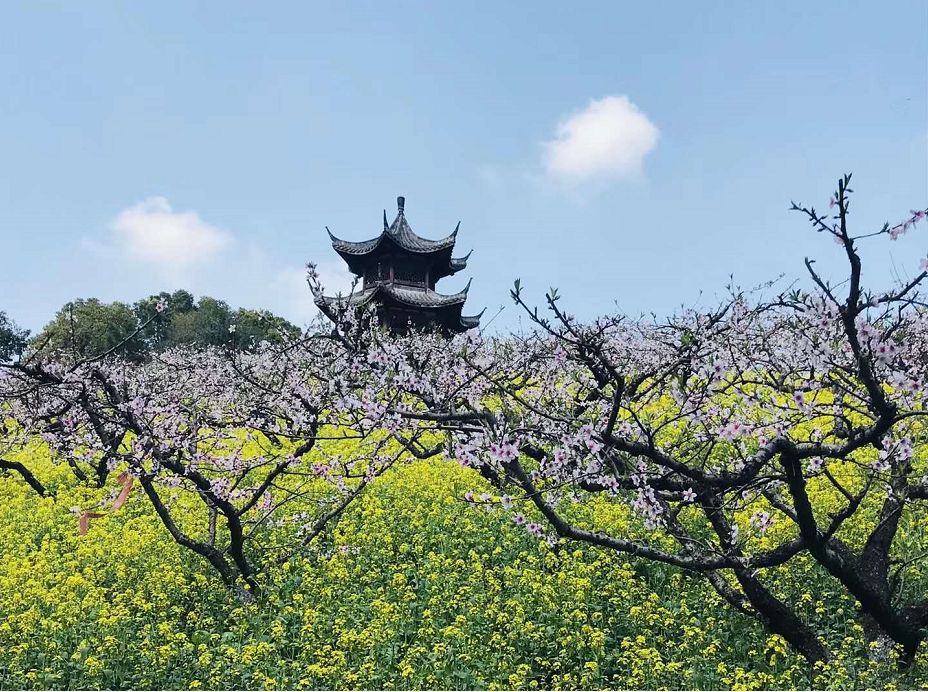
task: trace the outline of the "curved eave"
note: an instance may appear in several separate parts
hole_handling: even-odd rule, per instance
[[[431,240],[419,237],[406,227],[396,232],[386,232],[380,237],[391,242],[399,248],[413,254],[426,255],[453,249],[456,241],[457,230],[447,237],[437,240]]]
[[[346,295],[341,294],[334,296],[320,296],[315,299],[315,303],[320,306],[324,305],[341,308],[348,307],[358,307],[367,303],[373,298],[380,288],[379,285],[375,287],[354,291]]]
[[[452,275],[466,268],[469,258],[473,251],[470,251],[464,256],[456,258],[454,257],[450,258],[447,275]]]
[[[323,296],[315,300],[318,305],[327,305],[333,307],[357,307],[367,304],[379,294],[394,302],[407,307],[430,309],[440,309],[464,305],[470,285],[470,281],[461,292],[453,294],[443,294],[430,290],[421,290],[413,288],[407,288],[393,284],[382,284],[346,295],[330,296]]]
[[[380,288],[385,294],[398,303],[411,307],[434,309],[456,306],[462,306],[466,299],[470,284],[469,281],[467,286],[460,292],[453,294],[441,294],[431,290],[408,289],[391,284],[385,284]]]
[[[349,241],[338,238],[327,229],[333,247],[341,256],[365,256],[374,252],[386,241],[407,252],[422,255],[430,254],[453,248],[456,241],[457,229],[450,235],[438,240],[431,240],[419,237],[404,225],[395,232],[392,228],[383,232],[377,237],[363,241]]]
[[[485,307],[480,313],[470,316],[466,316],[462,315],[460,318],[460,323],[463,330],[478,328],[482,317],[486,309]]]
[[[368,254],[377,248],[383,238],[384,234],[368,240],[362,241],[347,241],[334,236],[328,228],[326,228],[333,247],[337,252],[352,255],[363,255]]]

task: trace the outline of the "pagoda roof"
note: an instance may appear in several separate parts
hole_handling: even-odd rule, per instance
[[[461,326],[465,329],[477,328],[479,326],[481,318],[485,311],[485,307],[481,312],[476,315],[468,316],[461,315],[460,320]]]
[[[411,229],[404,213],[405,197],[397,197],[398,213],[392,224],[388,224],[385,210],[383,220],[383,230],[379,236],[365,241],[349,241],[338,238],[327,229],[334,249],[342,255],[366,255],[372,253],[384,243],[391,243],[408,252],[418,254],[429,254],[453,248],[460,225],[460,221],[453,232],[444,238],[437,240],[432,240],[421,237]],[[467,257],[451,261],[461,261],[465,262],[456,271],[465,266]]]
[[[325,313],[327,308],[358,308],[373,302],[383,304],[397,304],[406,308],[423,309],[434,309],[445,315],[440,321],[444,328],[456,333],[478,327],[485,309],[476,315],[466,316],[460,314],[470,286],[469,281],[463,290],[454,294],[440,294],[432,290],[402,286],[391,283],[384,283],[343,296],[321,296],[315,301]]]
[[[472,250],[465,255],[461,257],[456,258],[452,257],[450,260],[450,274],[453,274],[466,268],[468,259],[472,253]]]
[[[343,307],[347,306],[352,307],[363,306],[378,296],[389,298],[401,304],[413,307],[430,308],[439,308],[457,305],[461,305],[465,302],[470,285],[470,280],[462,291],[454,294],[441,294],[429,289],[408,287],[394,283],[383,283],[358,291],[353,292],[347,296],[325,296],[320,300],[329,305]]]

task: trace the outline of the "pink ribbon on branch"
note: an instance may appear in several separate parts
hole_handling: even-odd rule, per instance
[[[113,503],[111,511],[114,512],[120,509],[124,505],[128,498],[134,483],[133,477],[126,472],[122,472],[118,477],[118,481],[122,487],[121,491]],[[105,512],[84,511],[80,514],[79,523],[79,535],[86,535],[89,529],[90,520],[94,518],[100,518],[106,516]]]

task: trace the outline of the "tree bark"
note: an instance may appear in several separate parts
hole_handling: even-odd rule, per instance
[[[30,487],[39,495],[47,498],[50,494],[45,487],[23,463],[4,459],[0,459],[0,469],[3,469],[17,472]]]

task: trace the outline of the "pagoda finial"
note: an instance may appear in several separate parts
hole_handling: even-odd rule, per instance
[[[397,201],[398,213],[403,215],[405,204],[405,197],[401,196],[397,196]]]

